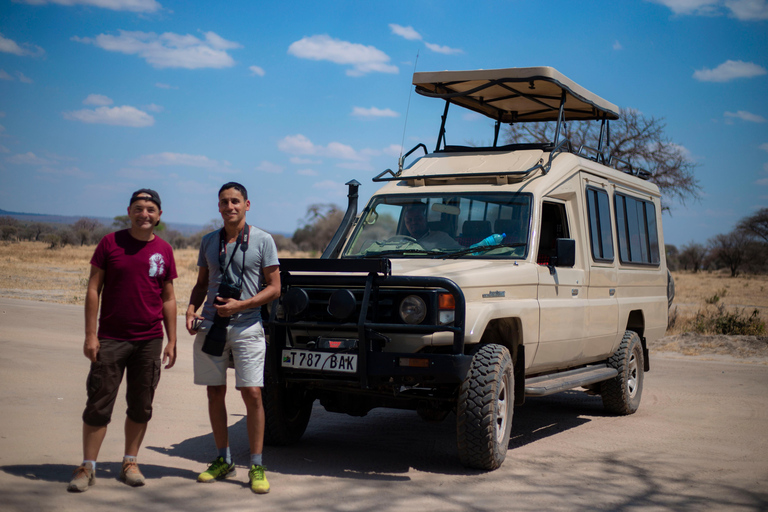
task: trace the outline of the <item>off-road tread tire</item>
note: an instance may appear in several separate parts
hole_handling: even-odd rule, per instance
[[[642,345],[638,334],[633,331],[626,331],[617,350],[607,362],[609,366],[618,369],[618,376],[602,382],[600,392],[605,409],[613,414],[622,415],[632,414],[638,410],[642,393],[644,373],[644,363]],[[635,395],[631,396],[628,387],[630,359],[634,351],[636,364],[634,368],[637,373],[636,378],[637,382]]]
[[[457,443],[460,462],[467,467],[486,470],[494,470],[501,466],[505,459],[509,441],[514,403],[514,376],[512,359],[507,348],[496,344],[484,345],[475,353],[468,373],[460,388],[457,409]],[[507,412],[506,432],[501,442],[497,442],[496,429],[496,401],[501,380],[505,373],[509,374],[506,392]]]
[[[313,400],[305,396],[299,391],[289,391],[278,383],[270,382],[270,379],[265,379],[265,385],[262,390],[262,397],[265,413],[265,424],[264,443],[269,446],[286,446],[296,444],[303,435],[308,425],[312,410]]]

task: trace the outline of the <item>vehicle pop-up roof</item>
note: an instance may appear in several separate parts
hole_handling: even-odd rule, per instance
[[[531,67],[486,70],[427,72],[414,73],[413,80],[417,93],[429,97],[444,99],[446,104],[436,150],[440,149],[444,134],[448,108],[451,103],[482,114],[496,121],[494,148],[497,144],[500,125],[504,123],[555,121],[557,125],[553,145],[557,144],[562,122],[573,120],[594,120],[603,121],[619,119],[619,110],[617,106],[601,98],[575,83],[551,67]]]
[[[549,153],[548,160],[525,171],[517,171],[504,174],[525,177],[540,168],[546,173],[555,155],[564,152],[574,153],[616,168],[622,167],[622,171],[647,180],[649,173],[605,152],[610,142],[609,121],[619,119],[619,108],[582,87],[550,67],[531,67],[484,70],[425,72],[413,73],[413,83],[418,94],[446,101],[435,152],[510,151],[536,149]],[[493,147],[448,146],[445,141],[445,126],[450,104],[458,105],[496,120]],[[517,143],[497,146],[501,123],[557,122],[552,142]],[[577,148],[567,139],[559,138],[565,121],[597,121],[601,123],[597,147],[581,146]],[[405,159],[420,147],[428,155],[425,144],[419,144],[400,157],[397,174],[388,169],[375,177],[374,182],[399,180],[403,172]],[[478,177],[484,173],[474,173]]]

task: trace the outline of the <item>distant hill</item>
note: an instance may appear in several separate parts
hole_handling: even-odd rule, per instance
[[[114,220],[113,218],[82,216],[71,216],[44,214],[13,212],[0,209],[0,217],[5,216],[11,217],[24,222],[36,222],[60,224],[72,224],[81,218],[86,217],[94,219],[107,227],[111,226]],[[175,230],[187,236],[197,233],[203,230],[205,226],[181,223],[165,223],[168,229]]]

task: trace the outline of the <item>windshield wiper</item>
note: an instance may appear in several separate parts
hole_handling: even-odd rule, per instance
[[[507,247],[511,248],[518,247],[523,247],[527,245],[527,243],[513,243],[509,244],[502,244],[486,246],[470,247],[454,252],[445,254],[446,259],[452,259],[460,257],[468,254],[483,253],[495,249]]]
[[[376,258],[386,256],[394,255],[417,254],[431,254],[431,252],[423,249],[396,249],[394,250],[390,250],[378,252],[368,253],[361,256],[364,258]]]

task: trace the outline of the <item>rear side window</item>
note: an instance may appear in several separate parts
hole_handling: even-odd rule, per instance
[[[609,198],[607,192],[602,190],[589,187],[586,189],[591,247],[593,260],[597,261],[610,262],[614,261],[614,252],[610,216],[610,209]]]
[[[624,263],[654,265],[660,264],[657,222],[655,208],[652,202],[617,193],[615,199],[617,234],[620,261]]]

